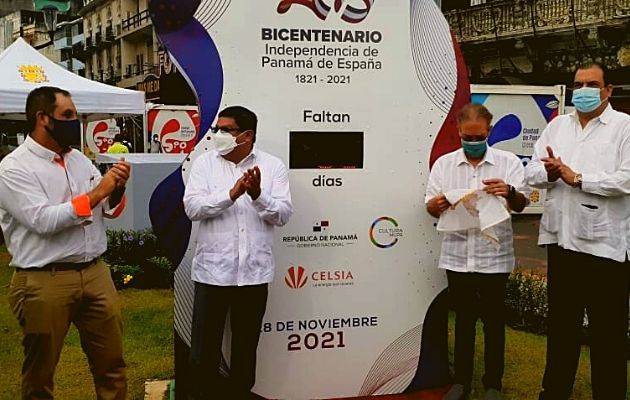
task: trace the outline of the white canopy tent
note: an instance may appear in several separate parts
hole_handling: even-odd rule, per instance
[[[76,106],[81,119],[85,121],[90,121],[135,114],[145,115],[145,101],[144,92],[120,88],[89,80],[66,70],[41,54],[20,37],[15,42],[0,54],[0,119],[25,119],[25,103],[29,92],[38,86],[55,86],[69,91]]]

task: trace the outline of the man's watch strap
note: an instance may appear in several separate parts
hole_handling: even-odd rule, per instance
[[[509,185],[508,183],[508,194],[507,199],[514,199],[516,195],[516,189],[513,185]]]
[[[573,186],[581,189],[582,187],[582,175],[581,173],[577,173],[574,177]]]

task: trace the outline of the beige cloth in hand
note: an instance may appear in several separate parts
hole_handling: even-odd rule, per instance
[[[447,232],[464,231],[470,229],[480,229],[481,234],[497,246],[499,246],[498,238],[494,229],[496,225],[509,219],[510,214],[507,208],[507,202],[503,197],[499,197],[489,194],[482,190],[460,189],[453,189],[444,194],[446,198],[452,206],[440,215],[437,227],[437,231]]]

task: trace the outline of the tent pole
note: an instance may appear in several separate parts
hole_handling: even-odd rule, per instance
[[[84,155],[88,155],[85,148],[86,137],[87,127],[87,116],[84,114],[82,117],[82,125],[81,146],[81,151]]]
[[[143,151],[144,153],[148,153],[150,148],[150,140],[148,137],[148,121],[147,112],[145,108],[145,112],[143,114],[143,125],[142,129],[143,135],[142,134],[143,140],[143,144],[144,148]]]

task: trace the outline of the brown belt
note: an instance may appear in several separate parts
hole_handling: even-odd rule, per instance
[[[75,263],[51,263],[39,268],[23,268],[17,267],[16,270],[41,271],[67,271],[71,270],[78,271],[82,270],[95,263],[96,263],[97,259],[93,259],[93,260],[85,262]]]

